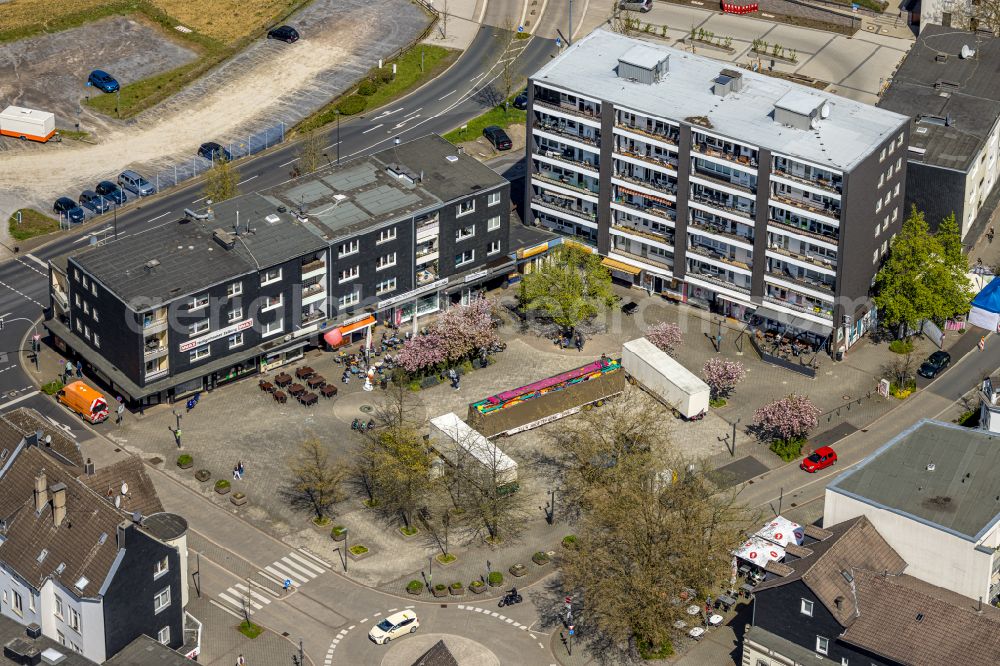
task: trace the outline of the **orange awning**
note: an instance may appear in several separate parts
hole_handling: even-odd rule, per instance
[[[638,275],[642,270],[626,263],[609,258],[605,258],[601,261],[603,265],[613,270],[627,273],[631,275]]]
[[[359,329],[373,325],[376,322],[374,314],[369,316],[359,321],[343,326],[339,327],[341,334],[345,335]]]

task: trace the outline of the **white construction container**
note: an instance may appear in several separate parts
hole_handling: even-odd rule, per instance
[[[41,142],[47,142],[55,133],[55,118],[53,113],[15,106],[9,106],[0,113],[0,135],[9,136],[23,140],[31,140]]]
[[[662,402],[675,409],[684,417],[690,419],[706,413],[709,407],[710,389],[706,383],[644,337],[627,342],[623,346],[622,365],[627,374],[646,390]]]
[[[450,464],[454,466],[478,463],[489,473],[495,474],[497,487],[514,483],[517,479],[517,463],[484,436],[469,426],[454,413],[448,413],[432,419],[430,423],[430,445]]]

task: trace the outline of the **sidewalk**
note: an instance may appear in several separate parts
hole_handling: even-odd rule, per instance
[[[438,0],[426,3],[439,13],[439,17],[430,34],[424,39],[422,43],[435,45],[463,51],[471,44],[479,30],[481,17],[484,13],[487,0]],[[492,0],[496,2],[502,0]]]

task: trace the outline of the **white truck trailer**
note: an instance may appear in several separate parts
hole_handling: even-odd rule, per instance
[[[9,136],[23,140],[31,140],[41,142],[47,142],[55,133],[55,118],[53,113],[15,106],[9,106],[0,113],[0,135]]]
[[[430,419],[430,445],[452,466],[472,464],[480,464],[488,473],[495,474],[497,486],[507,486],[517,481],[517,463],[484,436],[461,420],[459,416],[453,413],[449,413]]]
[[[696,418],[706,413],[709,407],[710,389],[707,384],[644,337],[627,342],[623,346],[622,365],[628,376],[659,400],[674,409],[687,419]]]

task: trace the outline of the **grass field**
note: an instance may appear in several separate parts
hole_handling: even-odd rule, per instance
[[[32,209],[21,209],[21,221],[18,225],[16,213],[9,218],[8,226],[12,239],[22,241],[59,230],[59,224],[57,220]]]
[[[282,16],[302,4],[300,0],[59,0],[13,0],[0,8],[0,41],[11,41],[43,32],[54,32],[67,29],[114,14],[137,12],[148,14],[163,14],[174,19],[173,23],[186,26],[206,37],[224,44],[231,44],[270,25],[276,17]]]
[[[526,112],[512,107],[505,111],[502,106],[498,106],[473,119],[467,123],[465,129],[457,129],[444,135],[445,139],[455,144],[474,140],[481,136],[484,128],[491,125],[497,125],[503,128],[516,124],[524,124],[526,120]]]

